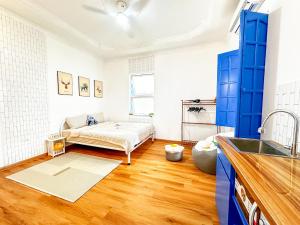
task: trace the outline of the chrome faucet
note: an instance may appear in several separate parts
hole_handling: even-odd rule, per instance
[[[265,124],[269,118],[273,115],[277,113],[285,113],[291,116],[294,120],[294,127],[293,138],[293,142],[291,148],[291,153],[292,157],[297,157],[297,145],[298,139],[299,123],[299,119],[297,115],[293,112],[289,110],[279,109],[277,109],[268,114],[262,123],[261,127],[257,129],[259,133],[264,133],[265,131]]]

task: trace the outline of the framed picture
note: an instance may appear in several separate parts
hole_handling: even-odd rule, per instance
[[[73,95],[73,79],[72,74],[67,73],[59,71],[57,71],[57,76],[58,90],[58,94],[63,95]]]
[[[94,80],[94,97],[101,98],[103,97],[103,83],[102,81]]]
[[[78,80],[79,96],[88,97],[90,97],[90,82],[89,78],[87,78],[79,76],[78,79]]]

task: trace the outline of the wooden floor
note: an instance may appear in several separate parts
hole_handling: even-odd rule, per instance
[[[184,158],[182,162],[174,163],[166,161],[164,157],[164,146],[167,142],[159,141],[149,141],[132,153],[132,165],[128,166],[124,163],[102,180],[75,203],[71,203],[27,187],[5,178],[5,176],[49,159],[49,157],[43,156],[0,171],[0,224],[33,224],[68,224],[127,225],[144,224],[163,225],[167,224],[204,225],[218,224],[215,202],[215,176],[207,175],[196,169],[191,160],[191,148],[187,147],[184,153]],[[124,153],[115,151],[101,150],[92,147],[72,146],[68,150],[77,152],[99,156],[126,160]]]

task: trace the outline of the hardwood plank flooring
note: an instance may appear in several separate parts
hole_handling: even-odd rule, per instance
[[[133,225],[165,225],[170,224],[193,225],[214,225],[219,224],[215,204],[215,177],[201,172],[193,165],[191,157],[191,148],[186,146],[183,161],[174,163],[165,160],[164,149],[165,141],[148,141],[132,153],[132,162],[130,166],[126,165],[127,159],[124,152],[112,151],[77,145],[68,147],[69,151],[116,159],[122,159],[124,163],[116,169],[91,189],[76,202],[72,203],[32,189],[5,178],[6,176],[51,158],[47,156],[43,156],[0,170],[0,224],[10,224],[14,225],[23,224],[33,225],[62,224]]]

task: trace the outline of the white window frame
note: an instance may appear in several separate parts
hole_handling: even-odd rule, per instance
[[[130,97],[129,104],[130,102],[129,111],[129,115],[136,116],[145,116],[152,117],[148,114],[141,114],[135,113],[134,114],[132,105],[133,103],[133,99],[140,98],[152,98],[153,100],[153,109],[154,107],[154,89],[152,95],[138,95],[132,96],[132,83],[133,77],[144,76],[153,76],[153,80],[154,78],[154,73],[142,73],[140,74],[132,74],[130,75],[129,90],[130,94],[129,92]],[[153,111],[152,113],[154,113]]]

